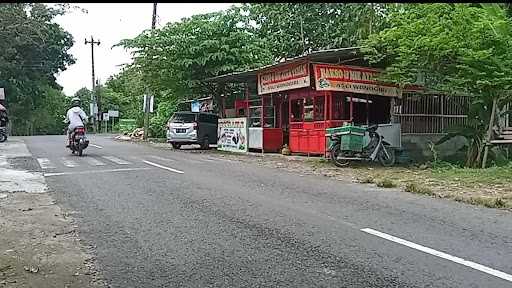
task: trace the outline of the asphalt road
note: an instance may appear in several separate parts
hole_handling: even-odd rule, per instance
[[[218,156],[157,149],[145,145],[117,142],[101,136],[91,138],[96,147],[89,147],[82,158],[74,156],[64,148],[64,136],[39,136],[24,138],[34,158],[38,159],[53,195],[64,208],[73,211],[79,225],[81,238],[96,246],[97,259],[111,287],[486,287],[512,287],[512,216],[510,212],[478,207],[391,190],[382,190],[366,185],[344,183],[322,177],[298,175],[278,169],[270,169],[239,161],[216,160]]]

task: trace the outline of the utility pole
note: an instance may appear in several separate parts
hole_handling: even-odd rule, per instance
[[[149,123],[150,97],[149,90],[146,86],[146,95],[143,97],[146,97],[145,105],[144,110],[145,110],[144,121],[144,130],[143,139],[147,141],[149,129]],[[154,30],[156,25],[157,9],[157,3],[153,3],[152,24],[152,31]]]
[[[95,78],[95,72],[94,67],[95,69],[94,62],[94,44],[99,45],[100,45],[100,41],[94,41],[93,37],[91,34],[91,39],[89,42],[86,38],[85,41],[85,45],[90,44],[91,44],[91,53],[92,73],[92,86],[91,101],[93,105],[93,111],[91,111],[91,115],[93,118],[93,129],[96,133],[98,130],[98,124],[96,120],[96,119],[100,119],[97,117],[97,113],[95,116],[94,109],[98,103],[96,103],[95,90],[96,85]]]

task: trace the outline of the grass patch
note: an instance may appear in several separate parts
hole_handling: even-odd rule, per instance
[[[371,184],[375,182],[374,178],[370,176],[368,176],[366,177],[362,179],[361,178],[359,182],[365,184]]]
[[[383,179],[378,181],[377,180],[376,184],[378,187],[385,188],[394,188],[398,186],[391,180],[389,179]]]
[[[405,191],[408,192],[418,194],[428,195],[431,196],[435,195],[431,189],[423,185],[416,183],[407,183],[405,187]]]
[[[471,197],[468,202],[471,204],[483,206],[490,208],[504,208],[508,205],[507,204],[502,198],[482,197]]]
[[[510,185],[511,181],[510,175],[512,175],[512,165],[509,165],[501,167],[492,167],[484,169],[462,168],[449,167],[437,168],[432,170],[432,177],[441,180],[454,181],[463,183],[467,186],[472,186],[476,184],[499,185]]]

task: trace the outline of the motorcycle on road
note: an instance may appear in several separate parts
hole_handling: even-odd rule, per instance
[[[83,151],[87,148],[89,144],[89,140],[87,139],[85,135],[86,130],[84,126],[79,126],[74,129],[70,136],[70,141],[69,146],[70,150],[71,148],[72,154],[78,153],[78,157],[83,155]]]

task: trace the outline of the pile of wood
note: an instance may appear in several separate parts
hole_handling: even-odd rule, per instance
[[[143,138],[144,133],[144,129],[142,128],[137,128],[130,134],[128,135],[133,139],[137,139],[142,140]]]

